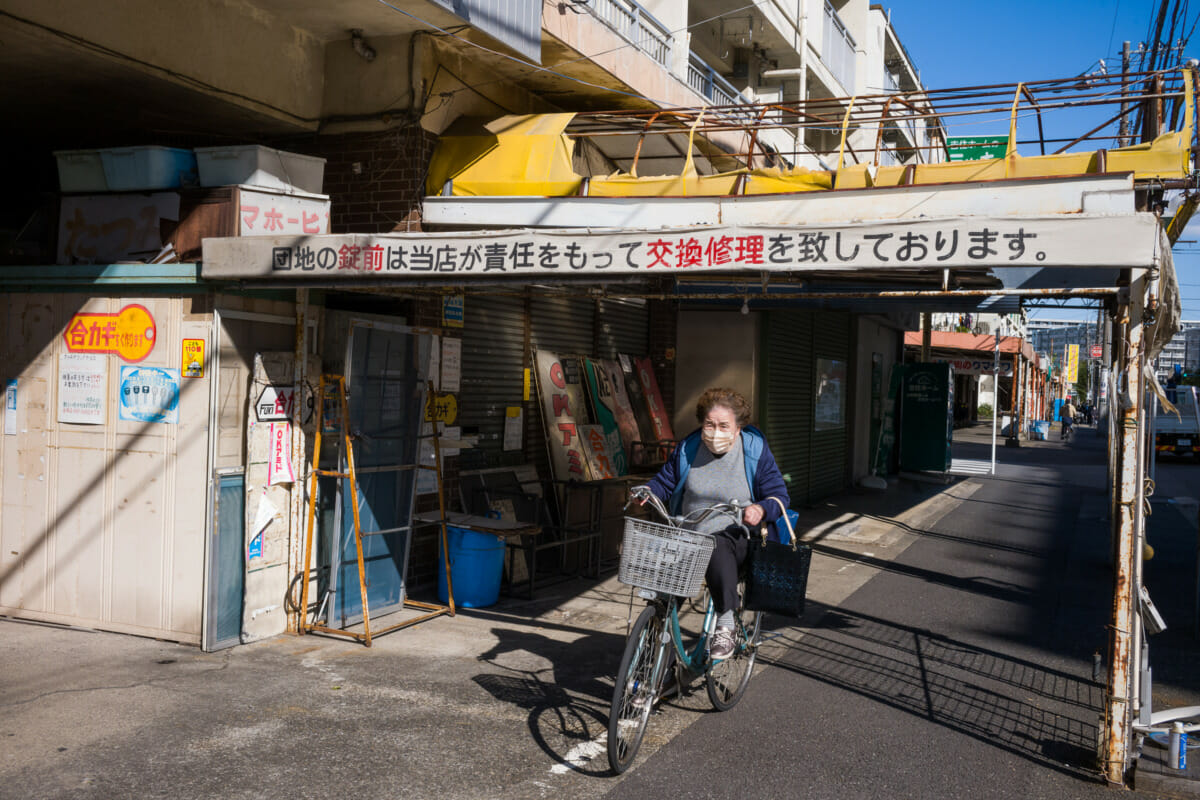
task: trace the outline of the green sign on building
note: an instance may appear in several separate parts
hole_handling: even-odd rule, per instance
[[[989,159],[1004,158],[1007,151],[1008,137],[991,136],[975,136],[947,137],[946,141],[949,161],[967,161]]]

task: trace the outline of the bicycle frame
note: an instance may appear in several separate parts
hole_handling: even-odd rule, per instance
[[[690,617],[686,632],[681,624],[681,609],[699,585],[695,559],[706,551],[693,549],[686,557],[694,560],[658,560],[659,553],[636,538],[657,535],[627,524],[625,549],[622,554],[622,580],[634,584],[633,592],[648,602],[627,633],[625,650],[616,677],[610,714],[607,746],[610,766],[618,775],[633,763],[654,706],[667,694],[669,669],[677,679],[674,693],[683,694],[697,677],[704,676],[710,701],[718,712],[728,710],[738,702],[751,677],[757,648],[760,618],[757,612],[735,611],[734,653],[714,663],[711,659],[710,646],[718,618],[710,595],[706,604],[699,632],[693,629]],[[741,507],[731,504],[720,504],[703,510],[706,514],[715,511],[731,516],[742,528]],[[679,528],[695,519],[670,517],[658,502],[654,507],[667,521],[667,528]],[[663,563],[679,567],[679,573],[668,573],[659,581],[655,572]],[[717,666],[728,667],[717,673]],[[676,539],[682,549],[685,542]]]
[[[689,652],[683,640],[683,634],[679,620],[680,597],[668,596],[663,600],[661,596],[652,601],[661,608],[659,612],[666,620],[666,630],[670,635],[670,643],[673,647],[676,658],[675,664],[687,670],[692,677],[703,675],[707,668],[708,659],[707,654],[708,642],[715,624],[715,614],[711,601],[707,603],[701,632],[695,646]],[[643,592],[650,593],[642,589],[639,594]]]

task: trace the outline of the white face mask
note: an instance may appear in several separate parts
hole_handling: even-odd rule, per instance
[[[708,449],[715,455],[721,455],[730,450],[734,442],[735,432],[731,431],[710,430],[706,429],[702,431],[702,440]]]

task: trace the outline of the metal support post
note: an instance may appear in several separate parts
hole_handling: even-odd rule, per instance
[[[1115,583],[1110,639],[1109,677],[1107,686],[1103,737],[1104,775],[1110,783],[1123,785],[1130,754],[1136,651],[1137,623],[1135,611],[1135,596],[1140,555],[1144,490],[1142,469],[1143,399],[1144,334],[1142,317],[1145,286],[1145,271],[1137,270],[1131,283],[1128,327],[1124,339],[1118,397],[1114,399],[1114,412],[1119,413],[1118,494],[1113,522],[1115,537]]]
[[[1000,413],[999,402],[999,367],[1001,336],[998,325],[995,336],[995,343],[992,382],[993,395],[992,428],[992,445],[991,474],[996,474],[996,452],[998,421]]]
[[[300,531],[303,523],[305,509],[304,498],[305,482],[303,478],[305,462],[303,425],[305,417],[307,374],[307,330],[309,289],[301,288],[296,291],[296,326],[293,371],[293,383],[296,387],[295,401],[293,405],[291,424],[292,467],[295,475],[300,477],[293,483],[290,495],[289,531],[294,532],[289,537],[288,574],[298,574],[301,570],[302,551]],[[298,631],[303,612],[299,610],[287,617],[287,628],[290,633]]]
[[[931,348],[932,320],[932,314],[929,312],[922,312],[922,336],[921,355],[920,359],[923,364],[929,362]]]
[[[1011,389],[1011,417],[1009,435],[1005,444],[1009,447],[1019,447],[1019,419],[1021,382],[1020,355],[1019,339],[1018,346],[1013,356],[1013,365]]]

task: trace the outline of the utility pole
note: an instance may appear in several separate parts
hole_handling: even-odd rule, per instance
[[[1020,391],[1022,390],[1020,357],[1021,353],[1021,340],[1017,339],[1016,351],[1013,356],[1013,364],[1011,384],[1011,416],[1009,436],[1006,442],[1006,447],[1019,447],[1020,403]]]
[[[1127,117],[1128,105],[1126,98],[1128,94],[1128,75],[1130,67],[1130,41],[1124,41],[1122,48],[1122,59],[1121,114],[1119,123],[1118,146],[1123,148],[1129,144],[1129,122]]]
[[[920,360],[924,363],[929,363],[931,346],[932,322],[932,316],[931,312],[922,312],[922,339]]]

